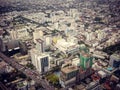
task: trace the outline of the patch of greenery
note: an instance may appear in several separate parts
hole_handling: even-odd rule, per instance
[[[45,77],[54,85],[59,83],[59,77],[57,75],[53,74],[50,74]]]

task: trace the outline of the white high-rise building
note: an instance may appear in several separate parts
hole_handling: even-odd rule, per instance
[[[31,49],[30,51],[31,61],[32,59],[32,64],[35,66],[37,66],[37,60],[36,59],[39,53],[40,52],[36,49]]]
[[[118,54],[112,54],[110,57],[109,65],[116,68],[120,67],[120,55]]]
[[[43,55],[41,55],[37,57],[37,67],[36,67],[39,72],[47,72],[49,69],[50,68],[49,63],[49,55],[45,54]]]
[[[36,43],[36,39],[38,39],[42,37],[43,37],[43,31],[37,31],[33,32],[33,39],[34,43]]]
[[[49,55],[45,53],[41,53],[37,50],[36,49],[32,49],[30,52],[32,63],[32,64],[36,67],[37,71],[41,72],[39,73],[46,72],[49,70],[50,66],[50,59]]]
[[[43,53],[45,50],[45,42],[41,39],[36,39],[36,48],[38,51]]]
[[[52,36],[48,35],[44,36],[45,45],[48,46],[50,46],[52,43]]]

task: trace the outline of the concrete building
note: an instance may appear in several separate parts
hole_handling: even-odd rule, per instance
[[[67,87],[68,88],[75,85],[76,83],[80,83],[82,79],[83,80],[84,79],[93,73],[93,72],[92,68],[87,68],[89,69],[84,70],[80,67],[78,67],[74,65],[67,65],[63,67],[62,67],[60,75],[60,83],[62,87]]]
[[[61,51],[66,54],[73,53],[77,51],[79,51],[79,45],[75,43],[65,41],[64,39],[59,39],[61,40],[58,40],[55,46]]]
[[[74,66],[78,66],[80,62],[80,59],[79,58],[76,58],[72,59],[72,65]]]
[[[94,81],[95,82],[91,82],[91,83],[87,85],[86,90],[101,90],[100,87],[99,83]]]
[[[76,76],[77,77],[76,82],[78,83],[82,82],[80,81],[84,79],[87,77],[93,73],[93,72],[92,68],[87,68],[89,69],[83,70],[80,66],[79,71]]]
[[[41,53],[45,51],[45,43],[42,39],[38,38],[40,39],[36,39],[36,48],[40,53],[41,51]]]
[[[48,71],[50,67],[49,66],[50,62],[49,64],[49,56],[47,55],[41,55],[43,56],[38,56],[37,59],[37,70],[40,72],[47,72]]]
[[[40,73],[47,72],[50,68],[50,59],[49,55],[45,53],[41,53],[37,50],[36,49],[32,49],[30,52],[32,63]]]
[[[11,30],[10,33],[11,39],[16,40],[18,38],[17,33],[17,31],[13,30]]]
[[[36,59],[39,53],[39,51],[38,50],[34,48],[35,49],[31,49],[30,52],[31,60],[33,65],[36,66],[37,66],[37,59]]]
[[[119,67],[120,67],[120,55],[118,54],[113,54],[110,56],[110,60],[109,65],[116,68]]]
[[[74,66],[67,66],[69,67],[65,67],[61,69],[60,78],[60,83],[62,87],[69,87],[73,85],[75,85],[76,81],[76,76],[78,72],[78,68]]]
[[[17,40],[10,40],[12,41],[8,41],[6,44],[6,47],[8,48],[6,48],[9,52],[13,50],[17,50],[20,49],[19,41]]]
[[[85,69],[93,67],[92,66],[92,62],[93,58],[90,54],[83,52],[80,54],[80,66],[83,67],[81,68],[85,70]]]
[[[44,36],[45,47],[46,49],[50,47],[52,43],[52,36],[51,35],[48,35]]]
[[[98,74],[101,78],[105,78],[107,75],[104,71],[100,70],[99,72],[98,70]]]
[[[14,40],[19,39],[25,39],[29,37],[29,34],[27,30],[29,29],[29,27],[22,25],[18,25],[20,26],[17,26],[13,29],[10,31],[9,30],[11,38],[12,39]]]
[[[34,43],[36,43],[36,39],[38,39],[42,37],[43,37],[43,31],[39,31],[37,30],[33,32],[33,39]]]
[[[87,41],[94,40],[96,37],[95,33],[93,32],[85,32],[85,36]]]

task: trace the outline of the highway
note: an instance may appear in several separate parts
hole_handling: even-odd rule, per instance
[[[42,87],[46,90],[55,90],[53,86],[50,86],[48,82],[44,79],[41,78],[39,73],[36,71],[34,71],[22,65],[17,62],[16,61],[16,60],[9,57],[8,57],[2,53],[0,51],[0,58],[2,59],[11,66],[19,71],[24,73],[27,77],[29,77],[33,80],[38,84],[42,85]]]

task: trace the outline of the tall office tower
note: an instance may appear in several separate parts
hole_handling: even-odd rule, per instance
[[[36,68],[38,72],[39,70],[40,73],[48,71],[50,67],[50,58],[48,54],[42,53],[41,53],[37,50],[36,49],[32,49],[30,52],[32,63]]]
[[[45,49],[45,42],[41,39],[36,39],[36,48],[39,52],[43,53]]]
[[[91,67],[92,67],[92,59],[93,59],[91,55],[87,53],[83,52],[80,54],[80,66],[83,67],[81,68],[85,70]]]
[[[48,71],[50,67],[49,66],[49,56],[45,54],[46,55],[41,55],[37,57],[37,70],[40,72],[47,72]]]
[[[120,66],[120,55],[118,54],[112,54],[110,57],[110,63],[109,61],[110,66],[115,67],[116,68]]]
[[[37,59],[36,59],[39,53],[39,51],[38,50],[34,48],[35,49],[31,49],[30,52],[31,59],[32,63],[36,68],[37,65]]]

